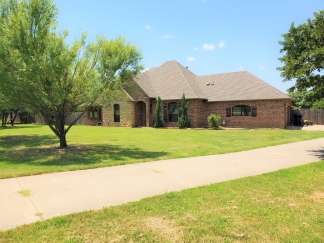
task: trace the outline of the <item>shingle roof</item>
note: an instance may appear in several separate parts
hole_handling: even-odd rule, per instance
[[[245,72],[236,72],[220,74],[201,76],[197,77],[197,81],[201,88],[208,98],[208,101],[227,101],[244,100],[287,99],[291,99],[290,97],[275,88],[253,75],[248,72],[244,71]]]
[[[206,98],[199,85],[196,79],[196,75],[191,72],[186,68],[181,65],[175,61],[167,61],[162,66],[153,68],[141,74],[139,74],[135,80],[138,84],[144,91],[149,97],[155,97],[160,96],[162,100],[180,99],[183,93],[185,93],[187,99],[204,99]]]
[[[158,67],[152,68],[138,75],[135,79],[137,83],[149,97],[154,98],[160,96],[162,100],[180,99],[183,93],[185,94],[187,99],[205,99],[209,101],[223,101],[246,100],[282,99],[289,99],[291,98],[248,72],[238,72],[201,76],[197,76],[186,68],[175,61],[169,61]]]
[[[135,78],[136,83],[140,86],[147,96],[152,97],[157,97],[152,86],[149,76],[147,72],[143,72],[145,73],[139,73]]]

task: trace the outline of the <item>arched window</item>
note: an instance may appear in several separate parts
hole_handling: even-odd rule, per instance
[[[250,106],[242,105],[236,105],[238,106],[233,106],[232,109],[232,116],[251,116],[251,108]]]
[[[170,102],[172,103],[168,103],[168,112],[169,122],[177,122],[178,120],[178,106],[176,102]]]
[[[120,108],[119,104],[114,104],[114,122],[120,122]]]

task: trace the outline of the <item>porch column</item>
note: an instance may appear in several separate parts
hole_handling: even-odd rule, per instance
[[[145,102],[146,106],[146,127],[149,127],[150,125],[150,114],[151,116],[150,111],[150,101],[148,98]]]
[[[136,102],[137,101],[133,102],[133,112],[134,110],[133,115],[132,119],[133,119],[132,123],[132,127],[135,127],[136,125]]]

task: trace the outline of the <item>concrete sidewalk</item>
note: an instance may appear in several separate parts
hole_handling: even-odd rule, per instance
[[[48,174],[0,180],[0,230],[4,230],[16,227],[16,226],[71,213],[94,209],[101,209],[106,206],[120,204],[159,194],[243,177],[256,175],[289,167],[296,166],[324,159],[324,138],[318,139],[234,153],[181,159],[176,159],[120,166],[86,170]],[[23,197],[16,192],[23,190],[31,190],[31,197]]]

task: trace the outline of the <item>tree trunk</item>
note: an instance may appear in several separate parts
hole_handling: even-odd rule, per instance
[[[66,136],[65,134],[62,134],[59,139],[60,139],[60,148],[66,148],[67,147]]]
[[[14,110],[14,114],[13,112],[10,112],[10,120],[11,126],[14,126],[15,119],[16,119],[18,114],[18,110]]]
[[[60,148],[66,148],[67,146],[66,137],[65,124],[65,120],[63,115],[59,116],[58,117],[59,121],[57,125],[58,125],[57,130],[58,128],[58,135],[60,142]]]
[[[2,127],[5,127],[6,125],[6,121],[8,117],[8,112],[4,111],[2,111]]]

